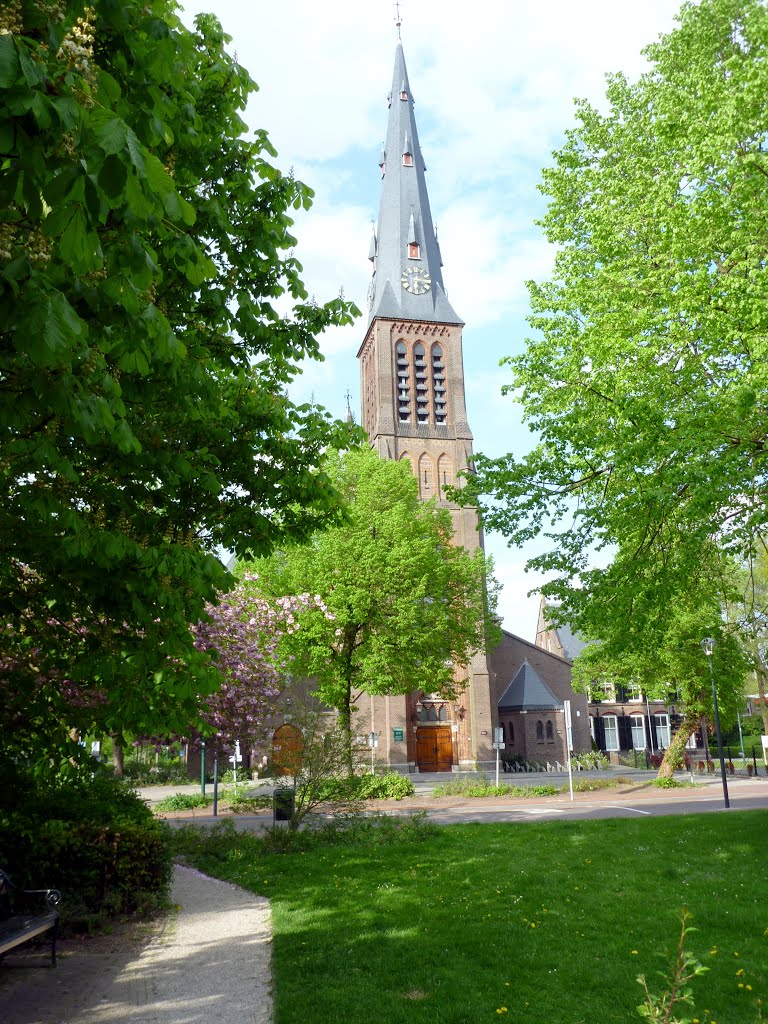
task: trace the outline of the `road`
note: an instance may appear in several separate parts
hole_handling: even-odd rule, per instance
[[[572,803],[567,792],[554,797],[500,798],[435,797],[431,795],[435,785],[449,781],[453,778],[444,774],[414,777],[415,797],[402,801],[381,801],[369,807],[390,814],[407,814],[425,810],[433,821],[443,824],[477,822],[490,823],[568,819],[572,820],[702,813],[725,810],[720,778],[702,777],[695,787],[660,789],[653,786],[650,773],[632,769],[620,772],[631,781],[620,788],[575,794]],[[753,779],[733,777],[728,780],[731,810],[768,809],[768,777]],[[201,790],[199,784],[179,787],[148,787],[138,791],[151,806],[164,796],[177,792],[197,793]],[[272,813],[233,815],[237,830],[258,830],[272,824]],[[209,807],[168,818],[172,825],[189,824],[210,825],[216,822]],[[523,776],[505,777],[503,781],[528,786],[542,783],[567,784],[567,775],[533,774]],[[265,780],[252,786],[253,794],[270,795],[276,786],[275,780]],[[615,771],[580,773],[578,781],[620,774]],[[689,776],[681,774],[678,781],[689,782]],[[213,788],[209,785],[206,790],[210,794]]]

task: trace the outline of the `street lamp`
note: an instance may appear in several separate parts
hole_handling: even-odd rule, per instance
[[[714,718],[718,747],[718,753],[720,761],[724,801],[726,809],[730,806],[728,793],[724,753],[720,724],[712,660],[714,649],[716,645],[716,640],[710,637],[701,640],[701,647],[709,661],[713,701]]]

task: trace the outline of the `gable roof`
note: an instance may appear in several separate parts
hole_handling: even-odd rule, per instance
[[[556,634],[563,650],[564,657],[572,661],[576,658],[587,645],[580,635],[572,630],[570,624],[566,622],[559,626],[555,627]]]
[[[526,659],[520,667],[512,680],[498,701],[498,707],[502,707],[512,710],[562,710],[563,704],[552,692]]]

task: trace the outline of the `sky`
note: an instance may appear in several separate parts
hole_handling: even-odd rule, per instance
[[[475,451],[491,457],[528,451],[534,443],[513,396],[500,394],[510,372],[498,364],[503,357],[522,352],[529,334],[526,280],[547,280],[554,254],[534,222],[546,209],[537,185],[574,119],[574,97],[604,106],[605,74],[620,71],[635,80],[648,66],[640,50],[673,28],[680,0],[542,0],[538,3],[441,0],[401,0],[402,43],[413,96],[433,219],[439,230],[443,275],[451,304],[466,324],[463,335],[466,398]],[[313,0],[247,3],[242,0],[185,0],[180,18],[191,26],[196,13],[214,12],[232,39],[229,48],[260,86],[243,117],[251,129],[266,129],[279,154],[275,162],[284,172],[290,169],[316,192],[312,209],[296,218],[297,253],[309,293],[321,302],[343,293],[364,311],[371,268],[368,257],[372,221],[377,218],[380,180],[378,161],[387,123],[387,104],[396,47],[395,4],[387,0],[339,0],[326,6]],[[313,399],[339,418],[345,414],[347,391],[358,423],[360,418],[358,350],[367,325],[362,317],[355,325],[326,332],[320,343],[326,361],[308,363],[291,391],[296,401]],[[527,593],[543,581],[524,565],[537,548],[510,549],[500,535],[488,534],[485,543],[503,587],[498,607],[505,629],[529,640],[535,639],[539,597]]]

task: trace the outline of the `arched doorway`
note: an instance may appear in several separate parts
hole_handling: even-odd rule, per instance
[[[303,738],[301,732],[296,726],[286,723],[275,729],[272,740],[272,763],[274,775],[295,775],[300,764],[303,750]]]

